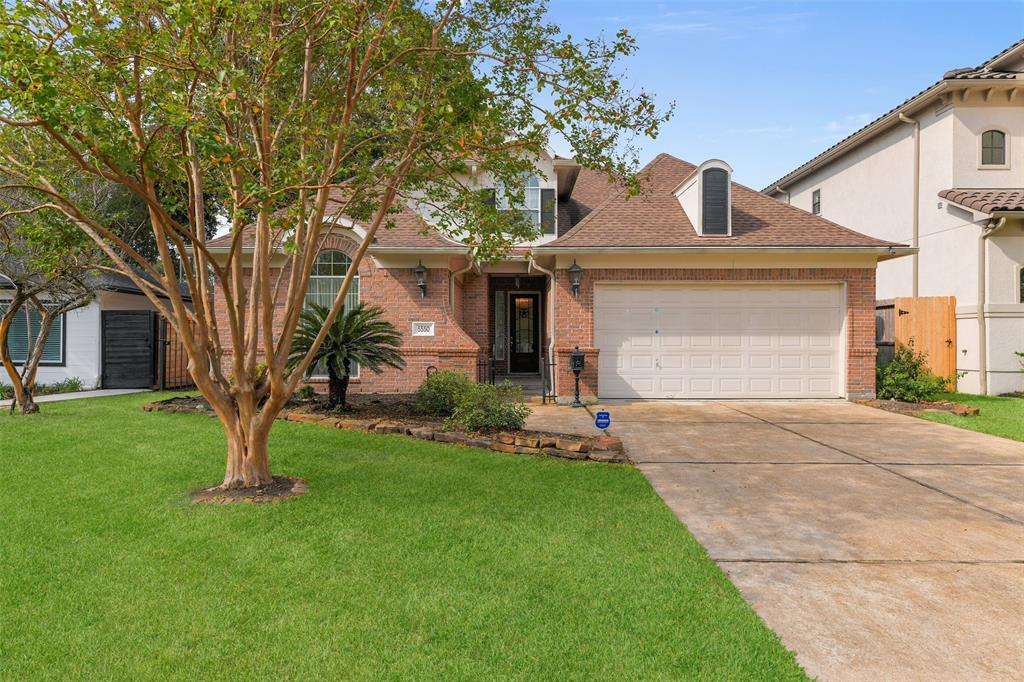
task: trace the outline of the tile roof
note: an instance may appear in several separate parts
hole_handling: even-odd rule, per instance
[[[1018,51],[1024,54],[1024,39],[1021,39],[976,67],[954,69],[945,73],[942,79],[922,90],[823,151],[795,169],[767,185],[762,191],[768,192],[783,184],[790,182],[834,151],[891,117],[947,81],[954,80],[1024,80],[1024,72],[990,68],[1006,57]]]
[[[545,249],[603,247],[641,248],[652,247],[888,247],[896,244],[863,235],[774,199],[737,183],[732,183],[732,235],[728,237],[699,236],[674,193],[675,189],[696,170],[696,166],[667,154],[660,154],[641,171],[645,189],[639,196],[629,197],[624,189],[620,189],[563,236],[541,248]]]
[[[407,207],[400,212],[388,216],[388,221],[393,225],[386,230],[383,224],[376,234],[372,248],[402,248],[419,249],[458,248],[463,246],[447,238],[438,231],[430,227],[419,213]],[[242,237],[242,248],[251,248],[255,241],[254,225],[247,225],[244,229]],[[232,234],[226,234],[209,241],[207,246],[226,248],[231,245]],[[325,216],[333,217],[340,208],[340,201],[333,197],[328,200]],[[276,235],[275,241],[280,241],[280,235]]]
[[[982,213],[991,213],[995,211],[1024,211],[1024,188],[1001,189],[968,188],[970,189],[953,188],[938,192],[939,196],[957,204]]]

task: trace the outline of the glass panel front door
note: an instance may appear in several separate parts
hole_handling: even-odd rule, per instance
[[[513,373],[530,373],[539,371],[540,324],[539,313],[539,294],[512,294],[510,298],[509,313],[509,344],[510,348],[509,371]]]

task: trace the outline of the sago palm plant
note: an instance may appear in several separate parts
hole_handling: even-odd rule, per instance
[[[328,407],[347,407],[347,393],[353,365],[376,373],[385,367],[404,368],[405,362],[399,351],[402,341],[401,334],[392,324],[382,318],[384,310],[376,306],[368,306],[362,303],[349,310],[343,310],[338,316],[314,357],[313,367],[322,367],[326,369],[329,381]],[[289,366],[295,366],[303,359],[324,327],[330,309],[311,302],[308,309],[303,312],[292,344]]]

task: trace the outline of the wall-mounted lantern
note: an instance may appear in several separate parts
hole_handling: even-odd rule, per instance
[[[583,269],[578,265],[574,259],[573,263],[568,269],[569,278],[571,287],[573,297],[578,296],[581,284]]]
[[[420,261],[418,266],[415,269],[416,282],[421,294],[421,298],[425,298],[427,294],[427,274],[428,270]]]
[[[585,355],[577,345],[570,355],[570,368],[575,376],[575,396],[571,407],[578,408],[583,407],[580,397],[580,375],[584,368],[585,364]]]

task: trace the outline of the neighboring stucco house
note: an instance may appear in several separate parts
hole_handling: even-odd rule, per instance
[[[44,352],[37,375],[37,382],[48,384],[78,378],[84,389],[103,388],[151,388],[157,385],[159,373],[167,371],[167,357],[159,353],[168,332],[152,303],[127,276],[111,273],[97,274],[96,298],[86,306],[67,313],[56,320],[44,346]],[[26,306],[14,322],[8,334],[8,347],[15,362],[19,364],[25,360],[30,338],[38,337],[38,313]],[[11,299],[11,283],[0,275],[0,308]],[[184,358],[172,358],[171,362],[182,365],[173,372],[184,380]],[[6,374],[0,366],[0,383],[10,383]]]
[[[554,357],[554,391],[562,400],[574,394],[568,355],[578,346],[586,355],[581,394],[590,398],[809,398],[861,397],[874,395],[874,312],[876,263],[911,252],[909,248],[855,232],[732,182],[730,166],[714,159],[697,166],[662,153],[641,171],[646,191],[633,199],[604,176],[558,156],[544,155],[521,210],[532,212],[543,235],[531,244],[516,246],[502,262],[481,265],[467,259],[467,247],[434,231],[413,206],[397,216],[394,228],[379,233],[360,267],[357,290],[349,298],[383,306],[388,319],[404,334],[405,371],[364,372],[353,381],[353,391],[413,392],[432,368],[457,368],[482,381],[490,375],[536,378],[549,357]],[[337,217],[310,284],[310,299],[330,300],[337,291],[364,228],[350,220]],[[210,251],[227,253],[231,235],[210,241]],[[251,235],[243,235],[243,248],[251,248]]]
[[[1024,389],[1024,375],[1015,351],[1024,351],[1024,85],[1024,39],[979,66],[948,71],[942,79],[767,187],[766,194],[878,238],[920,246],[918,255],[880,264],[876,290],[879,299],[915,296],[956,296],[957,356],[960,390],[996,394]]]

